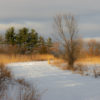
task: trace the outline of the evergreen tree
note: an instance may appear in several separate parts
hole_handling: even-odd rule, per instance
[[[25,46],[27,42],[28,32],[29,31],[27,27],[26,29],[25,27],[21,29],[20,29],[17,35],[16,36],[16,41],[19,46]]]
[[[27,28],[26,27],[19,29],[17,33],[15,33],[15,31],[13,27],[9,28],[6,32],[5,37],[6,37],[6,41],[7,43],[12,45],[16,45],[17,48],[19,53],[26,53],[28,51],[30,53],[34,50],[38,49],[37,52],[39,50],[40,53],[47,53],[48,46],[49,47],[50,47],[52,43],[51,37],[50,39],[49,37],[47,41],[45,41],[45,39],[41,36],[39,37],[37,32],[33,29],[31,31]]]
[[[44,39],[41,35],[39,38],[39,51],[42,55],[43,54],[47,53],[47,47]]]
[[[39,41],[39,46],[44,45],[45,45],[45,41],[43,37],[41,36],[40,35],[39,39],[38,43]]]
[[[16,41],[15,31],[14,27],[9,28],[6,32],[5,37],[7,43],[13,45],[15,45]]]
[[[50,47],[52,46],[52,39],[49,37],[47,40],[47,46]]]
[[[37,46],[38,40],[38,34],[33,28],[29,34],[28,33],[27,42],[27,48],[30,49],[31,49]]]

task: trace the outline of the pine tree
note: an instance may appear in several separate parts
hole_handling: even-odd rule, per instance
[[[6,43],[13,45],[15,45],[16,41],[15,31],[14,27],[12,27],[7,30],[5,35]]]

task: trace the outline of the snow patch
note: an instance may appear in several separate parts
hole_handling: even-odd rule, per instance
[[[42,94],[43,91],[45,91],[42,95],[42,96],[41,100],[100,100],[100,78],[95,78],[87,76],[82,76],[77,74],[73,74],[73,73],[69,71],[65,71],[61,70],[54,66],[49,65],[48,62],[44,61],[39,61],[41,62],[35,62],[17,63],[13,63],[8,65],[11,69],[16,78],[24,78],[33,84],[36,84],[36,86]]]

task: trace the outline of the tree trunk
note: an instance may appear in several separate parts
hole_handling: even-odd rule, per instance
[[[74,60],[70,59],[68,62],[68,67],[69,69],[73,69],[74,67]]]

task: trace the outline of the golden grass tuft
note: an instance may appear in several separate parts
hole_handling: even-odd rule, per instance
[[[65,63],[65,61],[63,59],[59,58],[55,58],[54,57],[53,62],[50,63],[58,66],[63,63]]]

